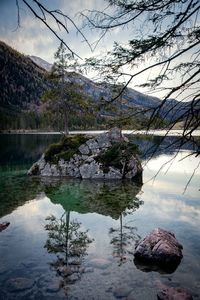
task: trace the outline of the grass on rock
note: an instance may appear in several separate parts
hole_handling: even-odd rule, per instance
[[[64,136],[59,143],[55,143],[50,145],[47,149],[44,157],[46,162],[55,163],[56,163],[62,158],[67,161],[75,154],[77,154],[79,150],[77,149],[79,148],[81,144],[83,144],[88,140],[88,136],[80,134],[78,135],[74,135]]]
[[[111,166],[118,169],[122,170],[123,166],[126,165],[133,155],[139,154],[138,146],[132,143],[128,143],[124,141],[122,142],[114,143],[111,147],[98,155],[95,159],[97,162],[102,164],[102,168],[105,173],[110,171],[109,170],[110,165]]]

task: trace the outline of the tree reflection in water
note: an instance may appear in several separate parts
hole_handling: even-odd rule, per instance
[[[127,214],[131,214],[143,204],[143,201],[139,200],[137,197],[133,197],[131,205],[131,209],[125,211],[121,213],[119,218],[120,226],[117,228],[110,227],[109,234],[111,238],[110,244],[111,243],[113,247],[113,255],[118,261],[119,266],[126,262],[129,255],[129,254],[133,255],[133,247],[136,240],[140,239],[140,237],[137,233],[137,227],[135,226],[131,226],[129,222],[123,225],[123,219]]]
[[[64,279],[65,283],[77,280],[81,275],[81,266],[82,260],[86,252],[88,245],[92,240],[88,238],[87,231],[80,233],[80,223],[74,221],[70,223],[70,211],[74,211],[82,214],[95,212],[100,215],[108,216],[115,220],[120,220],[120,228],[111,228],[109,232],[111,239],[111,243],[114,249],[113,256],[119,258],[119,264],[123,263],[129,255],[130,250],[129,248],[133,249],[135,239],[138,239],[137,229],[129,223],[123,224],[123,219],[127,214],[131,214],[144,203],[140,198],[141,189],[142,185],[129,181],[110,181],[106,182],[102,181],[91,181],[59,180],[46,185],[45,192],[47,196],[53,203],[60,204],[66,212],[59,221],[52,216],[48,218],[49,224],[45,226],[49,233],[49,237],[46,244],[48,251],[56,253],[58,257],[57,261],[53,264],[56,270]]]
[[[81,268],[84,258],[87,254],[87,249],[89,245],[93,240],[88,235],[88,230],[85,231],[81,230],[81,223],[75,220],[70,220],[70,212],[65,212],[60,219],[57,218],[53,215],[48,216],[46,219],[48,223],[45,226],[45,228],[48,232],[48,238],[44,247],[47,248],[47,252],[56,254],[56,259],[50,263],[51,267],[56,271],[58,275],[62,277],[61,285],[63,288],[67,288],[67,285],[76,281],[80,278],[84,268]]]

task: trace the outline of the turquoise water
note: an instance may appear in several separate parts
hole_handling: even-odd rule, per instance
[[[10,222],[9,226],[0,233],[0,299],[139,299],[157,299],[157,292],[162,285],[185,288],[196,299],[200,299],[200,173],[198,168],[186,191],[187,184],[194,170],[199,163],[199,159],[191,156],[183,160],[190,152],[186,150],[180,152],[170,166],[174,154],[163,152],[153,158],[147,163],[143,161],[144,168],[143,185],[139,185],[129,182],[117,182],[85,181],[62,179],[31,178],[26,176],[26,171],[39,156],[48,144],[59,139],[59,136],[37,135],[1,135],[0,140],[0,161],[1,165],[0,188],[0,223]],[[163,271],[150,271],[145,267],[135,263],[133,255],[135,242],[138,238],[143,237],[157,226],[174,232],[178,240],[183,246],[183,259],[174,273],[168,274]],[[159,169],[166,161],[170,162],[157,174]]]

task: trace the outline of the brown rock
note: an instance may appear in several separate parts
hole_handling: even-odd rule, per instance
[[[182,246],[176,239],[174,234],[163,229],[157,228],[148,235],[143,239],[136,243],[134,257],[135,255],[135,259],[141,261],[162,267],[172,268],[176,269],[180,262],[183,256],[182,253]]]

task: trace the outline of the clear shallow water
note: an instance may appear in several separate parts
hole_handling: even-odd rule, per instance
[[[0,223],[6,221],[11,223],[4,231],[0,232],[0,299],[114,299],[118,298],[127,299],[157,299],[157,293],[162,283],[169,286],[186,288],[193,296],[195,300],[200,298],[200,174],[198,169],[184,195],[184,189],[199,159],[192,157],[179,161],[190,152],[185,151],[180,153],[171,167],[165,175],[168,165],[158,174],[154,181],[148,181],[157,171],[163,163],[172,159],[172,154],[163,153],[155,157],[145,166],[144,175],[144,185],[138,186],[132,183],[108,182],[107,183],[86,181],[30,178],[25,175],[27,169],[39,156],[48,143],[58,140],[59,136],[30,136],[13,136],[1,137],[1,144],[5,146],[1,150],[0,205]],[[174,232],[177,238],[183,245],[183,259],[175,272],[171,274],[160,273],[155,271],[147,272],[145,268],[134,263],[133,256],[134,242],[139,237],[143,237],[157,226]]]

